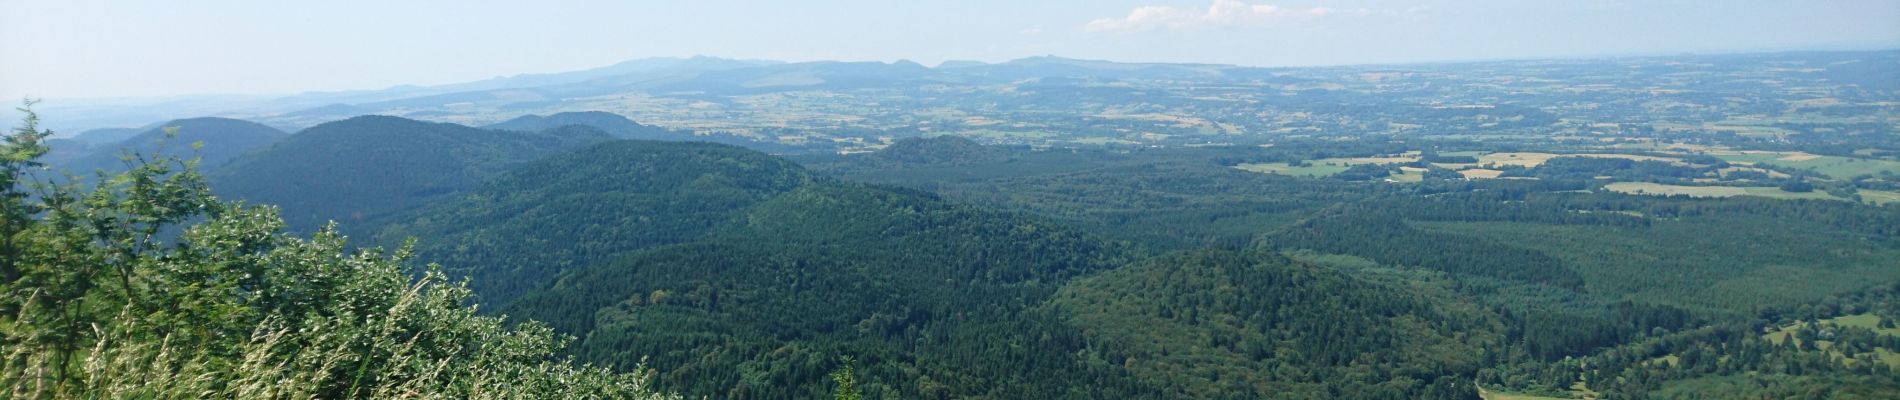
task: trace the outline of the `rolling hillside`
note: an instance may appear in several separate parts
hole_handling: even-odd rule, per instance
[[[169,121],[116,142],[93,143],[85,148],[85,153],[62,157],[55,154],[54,168],[88,177],[94,170],[119,171],[125,166],[120,160],[126,150],[148,155],[161,154],[200,158],[200,167],[208,169],[220,167],[249,152],[266,147],[289,136],[280,130],[248,121],[224,118],[205,117]]]
[[[293,230],[308,231],[328,221],[339,221],[346,231],[380,217],[475,188],[477,184],[515,165],[589,144],[612,140],[609,134],[587,127],[566,127],[536,132],[500,131],[382,116],[364,116],[310,127],[285,140],[208,173],[221,197],[277,205]]]

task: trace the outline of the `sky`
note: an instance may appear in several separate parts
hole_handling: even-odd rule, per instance
[[[1277,0],[1023,0],[887,1],[854,0],[756,1],[706,0],[591,1],[587,0],[463,1],[0,0],[0,98],[111,98],[223,94],[281,94],[453,83],[519,74],[580,70],[643,57],[709,56],[792,61],[833,60],[917,61],[930,66],[946,60],[998,61],[1042,55],[1121,61],[1218,63],[1263,66],[1295,66],[1797,50],[1900,48],[1900,0],[1391,0],[1329,1]]]

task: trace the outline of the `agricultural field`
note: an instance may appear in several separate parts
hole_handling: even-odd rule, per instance
[[[1868,190],[1863,189],[1858,191],[1858,193],[1864,201],[1877,205],[1885,205],[1900,202],[1900,192]]]
[[[1763,152],[1747,151],[1745,152],[1712,152],[1711,155],[1733,163],[1750,165],[1763,164],[1802,169],[1809,169],[1833,179],[1848,179],[1856,176],[1867,175],[1879,176],[1883,173],[1900,174],[1900,161],[1817,155],[1800,152]]]
[[[1489,153],[1478,157],[1478,165],[1517,166],[1530,167],[1534,167],[1542,164],[1550,159],[1558,157],[1558,154],[1546,153],[1518,152],[1501,152],[1499,153]]]
[[[1408,167],[1400,167],[1398,172],[1387,177],[1386,180],[1390,182],[1405,183],[1414,183],[1421,182],[1428,170],[1424,168]]]
[[[1468,179],[1495,179],[1501,176],[1502,172],[1503,171],[1487,169],[1465,169],[1456,171]]]
[[[1617,182],[1603,186],[1607,190],[1620,193],[1645,195],[1706,197],[1711,198],[1719,197],[1750,196],[1783,199],[1807,199],[1844,200],[1822,192],[1789,192],[1773,187],[1698,186],[1669,185],[1645,182]]]

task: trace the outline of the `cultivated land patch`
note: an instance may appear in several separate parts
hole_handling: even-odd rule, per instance
[[[1900,192],[1867,190],[1858,190],[1858,193],[1864,201],[1879,205],[1883,205],[1893,203],[1900,202]]]
[[[1667,196],[1682,195],[1697,197],[1727,197],[1747,195],[1746,189],[1741,187],[1709,186],[1683,186],[1641,182],[1618,182],[1605,185],[1604,189],[1615,192],[1630,194]]]
[[[1667,162],[1675,164],[1686,165],[1687,163],[1676,158],[1668,157],[1622,154],[1579,154],[1574,156],[1596,158],[1606,158],[1627,159],[1637,161],[1654,161]]]
[[[1490,153],[1478,157],[1478,165],[1514,165],[1526,167],[1534,167],[1542,164],[1552,158],[1558,157],[1558,154],[1546,153],[1514,152],[1508,152],[1504,153]]]
[[[1740,152],[1713,152],[1709,154],[1740,165],[1756,165],[1763,164],[1802,169],[1810,169],[1834,179],[1846,179],[1861,175],[1880,175],[1883,171],[1900,174],[1900,161],[1834,156],[1827,156],[1798,152],[1738,151]]]
[[[1401,172],[1387,177],[1386,180],[1391,182],[1410,183],[1421,182],[1428,169],[1412,167],[1400,167]]]
[[[1551,159],[1569,157],[1603,158],[1626,159],[1638,161],[1658,161],[1679,164],[1687,164],[1676,158],[1642,155],[1605,153],[1558,154],[1554,153],[1524,152],[1504,152],[1502,153],[1491,153],[1477,156],[1478,161],[1475,165],[1495,165],[1499,166],[1512,165],[1523,166],[1529,168],[1537,167]]]
[[[1497,179],[1502,173],[1503,171],[1486,169],[1467,169],[1456,171],[1468,179]]]
[[[1822,157],[1822,156],[1801,152],[1797,152],[1775,159],[1779,161],[1786,161],[1797,162],[1814,160]]]
[[[1722,168],[1717,171],[1724,176],[1737,172],[1756,172],[1765,174],[1772,178],[1787,178],[1791,175],[1784,173],[1761,168],[1749,167],[1742,167],[1730,166],[1732,167]]]
[[[1605,185],[1604,189],[1615,192],[1629,194],[1665,196],[1677,195],[1708,198],[1742,196],[1750,196],[1783,199],[1800,199],[1845,200],[1822,192],[1787,192],[1775,187],[1694,186],[1671,185],[1643,182],[1618,182]]]

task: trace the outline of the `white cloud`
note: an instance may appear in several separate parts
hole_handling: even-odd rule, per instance
[[[1206,9],[1163,6],[1144,6],[1135,8],[1124,18],[1101,18],[1090,22],[1083,27],[1084,32],[1092,33],[1105,32],[1139,32],[1157,29],[1178,30],[1242,26],[1271,26],[1293,22],[1322,18],[1352,16],[1368,16],[1376,14],[1394,14],[1388,11],[1378,11],[1362,8],[1346,10],[1325,7],[1299,8],[1289,8],[1266,4],[1252,4],[1239,0],[1215,0]]]

